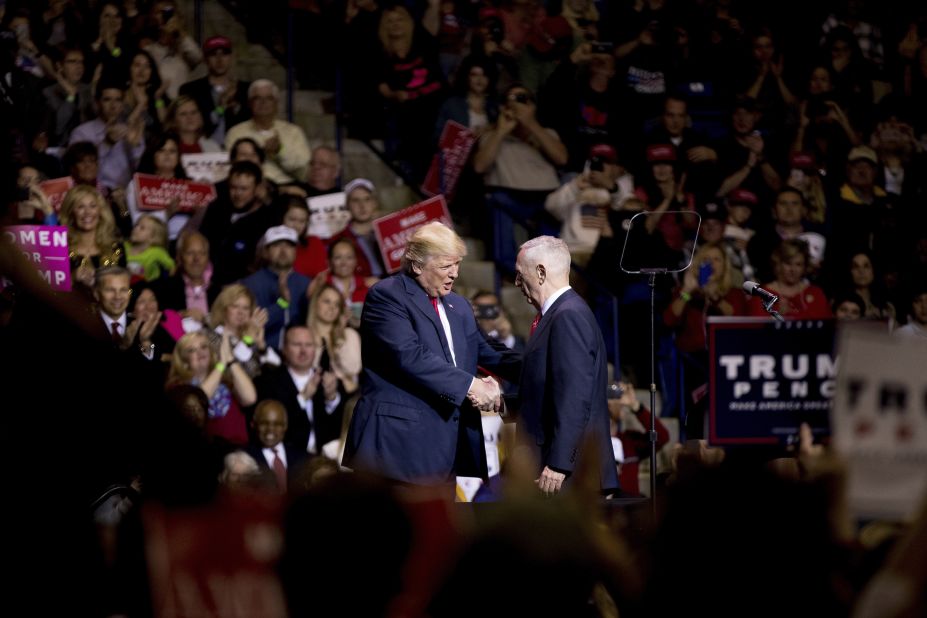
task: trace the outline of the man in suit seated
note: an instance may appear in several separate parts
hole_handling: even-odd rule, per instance
[[[137,351],[148,360],[160,357],[155,355],[155,345],[152,340],[152,335],[162,315],[159,311],[144,320],[134,319],[130,324],[127,310],[132,291],[130,284],[131,275],[127,269],[119,266],[110,266],[99,269],[95,276],[94,295],[104,327],[116,346],[124,350]]]
[[[354,412],[345,447],[343,465],[403,483],[453,486],[455,475],[487,478],[487,465],[479,410],[499,410],[500,396],[499,384],[490,378],[476,379],[477,365],[515,382],[521,364],[517,354],[492,348],[478,329],[469,300],[452,292],[466,248],[460,236],[438,221],[420,227],[408,240],[400,271],[372,286],[366,299],[361,324],[363,368],[361,395]]]
[[[252,421],[254,440],[246,450],[255,460],[260,468],[273,472],[277,486],[281,493],[285,493],[291,484],[289,479],[293,478],[306,458],[306,452],[298,447],[283,443],[288,426],[287,411],[282,403],[273,399],[262,400],[257,406]]]
[[[546,496],[558,493],[575,468],[581,446],[591,446],[602,493],[612,493],[619,485],[611,442],[607,397],[607,362],[604,341],[593,314],[585,302],[569,285],[571,259],[568,247],[562,239],[542,235],[523,244],[516,259],[516,283],[528,302],[538,310],[525,350],[519,393],[521,427],[530,437],[541,467],[537,484]]]
[[[260,376],[255,379],[259,400],[274,399],[283,405],[287,413],[286,442],[313,454],[321,453],[329,456],[337,451],[337,441],[341,432],[344,404],[344,398],[339,390],[339,381],[332,371],[323,372],[314,368],[316,351],[315,337],[309,328],[299,323],[288,327],[284,333],[282,351],[283,365],[276,367],[265,366]],[[335,444],[323,450],[327,443]]]
[[[172,275],[152,282],[152,289],[162,309],[171,309],[179,312],[183,318],[193,320],[196,324],[191,323],[189,328],[184,327],[187,332],[201,328],[209,314],[209,308],[221,290],[221,286],[212,281],[212,269],[209,258],[209,242],[205,236],[194,230],[189,230],[182,233],[177,241],[176,254],[177,271]]]

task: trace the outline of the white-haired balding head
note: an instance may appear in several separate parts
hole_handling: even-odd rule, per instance
[[[274,97],[276,101],[280,101],[280,88],[271,80],[262,78],[254,81],[249,86],[247,94],[250,101],[259,91],[264,90],[268,91]]]
[[[568,246],[562,239],[551,236],[541,236],[532,239],[523,244],[520,249],[527,264],[531,266],[544,265],[546,269],[548,277],[563,281],[565,286],[569,279],[571,258]]]

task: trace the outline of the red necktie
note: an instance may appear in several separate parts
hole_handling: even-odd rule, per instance
[[[437,297],[432,297],[434,298],[430,298],[431,303],[437,315],[440,317],[440,313],[438,309],[438,301]]]
[[[114,321],[111,325],[111,336],[113,343],[117,345],[121,345],[122,341],[122,337],[120,333],[119,326],[118,322]]]
[[[532,322],[529,334],[529,337],[533,335],[541,319],[542,315],[540,312],[538,312]]]
[[[280,446],[277,446],[272,449],[274,453],[273,470],[276,477],[278,486],[280,489],[281,493],[285,492],[287,488],[287,473],[286,468],[279,456],[277,449]]]

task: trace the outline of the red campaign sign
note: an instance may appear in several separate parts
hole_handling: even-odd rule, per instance
[[[160,616],[242,616],[283,617],[287,615],[284,593],[276,571],[284,544],[280,505],[270,497],[221,495],[217,502],[197,508],[177,509],[151,503],[143,506],[142,515],[154,614]]]
[[[45,196],[56,213],[59,212],[66,194],[75,184],[72,177],[68,176],[49,180],[39,183],[39,188]]]
[[[468,160],[470,152],[476,141],[476,135],[466,127],[454,121],[448,121],[443,128],[437,152],[434,157],[421,189],[428,195],[435,195],[442,194],[447,196],[450,201],[453,197],[460,175]]]
[[[34,264],[41,277],[56,291],[71,291],[71,283],[67,227],[61,226],[21,225],[5,227],[3,231],[10,241],[20,249],[28,261]]]
[[[402,210],[377,219],[373,223],[376,236],[386,269],[390,272],[394,272],[399,269],[402,257],[409,237],[420,227],[432,221],[439,221],[449,226],[453,227],[445,199],[443,195],[438,195]]]
[[[163,210],[169,207],[172,201],[178,200],[178,212],[189,212],[206,206],[217,197],[216,190],[213,184],[179,179],[167,179],[147,174],[135,173],[133,180],[135,184],[138,208],[144,211]]]

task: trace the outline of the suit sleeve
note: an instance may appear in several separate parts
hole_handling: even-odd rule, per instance
[[[370,336],[375,340],[377,353],[385,357],[377,360],[382,367],[393,367],[407,380],[447,401],[459,406],[465,399],[473,377],[466,372],[456,367],[441,354],[424,345],[416,329],[409,313],[411,306],[403,303],[375,287],[367,295],[363,317],[365,336]]]
[[[553,433],[548,466],[563,471],[572,471],[575,465],[575,459],[591,415],[592,399],[602,386],[596,383],[595,362],[594,356],[596,348],[595,333],[591,332],[589,325],[577,312],[561,311],[551,326],[548,354],[548,396],[552,399],[553,415]]]

